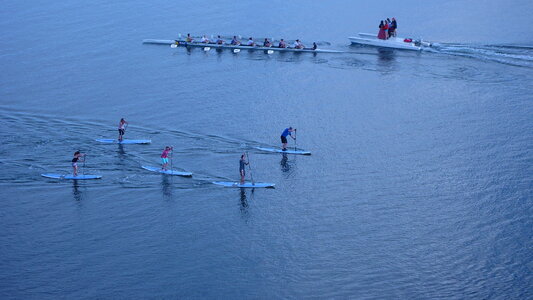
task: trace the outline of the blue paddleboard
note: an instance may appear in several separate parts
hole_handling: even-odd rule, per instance
[[[216,185],[220,185],[225,187],[242,188],[274,188],[275,184],[273,183],[266,183],[256,182],[253,184],[250,182],[245,182],[244,184],[240,184],[240,182],[211,182]]]
[[[117,139],[97,139],[95,140],[102,143],[119,144],[150,144],[151,142],[151,140],[131,140],[125,139],[119,142]]]
[[[154,172],[170,175],[175,175],[180,176],[191,177],[193,173],[189,172],[185,172],[173,170],[163,170],[159,167],[146,166],[142,166],[143,169]]]
[[[260,147],[256,147],[254,148],[262,151],[278,153],[294,154],[305,155],[311,155],[311,152],[302,150],[292,150],[288,148],[284,151],[279,148],[268,148]]]
[[[48,178],[57,179],[80,180],[101,179],[103,177],[100,175],[83,175],[79,174],[76,176],[71,175],[63,174],[45,173],[47,174],[41,174],[41,176]]]

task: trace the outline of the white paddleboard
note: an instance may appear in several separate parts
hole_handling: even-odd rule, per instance
[[[266,183],[256,182],[253,184],[250,182],[245,182],[244,184],[240,184],[240,182],[212,182],[213,184],[220,185],[225,187],[242,188],[274,188],[275,184],[273,183]]]
[[[100,175],[82,175],[78,174],[77,176],[62,174],[47,173],[45,174],[41,174],[41,176],[48,178],[56,179],[60,179],[79,180],[85,180],[96,179],[100,179],[103,177]]]
[[[95,140],[102,143],[123,144],[150,144],[151,142],[151,140],[131,140],[125,139],[119,142],[117,139],[97,139]]]
[[[311,152],[302,150],[292,150],[289,148],[288,148],[284,151],[279,148],[269,148],[259,147],[255,147],[255,149],[256,149],[269,152],[282,153],[292,154],[307,155],[311,155]]]
[[[142,168],[149,171],[156,172],[169,175],[175,175],[180,176],[191,177],[193,173],[189,172],[185,172],[173,170],[163,170],[159,167],[146,166],[142,166]]]

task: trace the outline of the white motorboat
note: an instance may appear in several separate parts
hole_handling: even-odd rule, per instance
[[[382,47],[400,49],[412,50],[419,51],[426,47],[430,47],[431,43],[413,39],[409,38],[393,37],[385,40],[377,38],[377,34],[360,33],[355,37],[348,37],[352,44],[356,44],[369,45],[378,47]]]

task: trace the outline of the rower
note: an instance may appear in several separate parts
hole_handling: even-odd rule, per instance
[[[284,39],[281,39],[279,43],[278,48],[285,48],[287,47],[285,42]]]
[[[190,33],[188,33],[186,38],[186,42],[193,42],[194,39],[190,36]]]
[[[255,46],[255,44],[252,37],[251,36],[247,42],[247,46]]]
[[[207,39],[206,35],[203,35],[202,39],[201,37],[201,43],[209,43],[210,42],[208,38]]]
[[[316,50],[317,49],[317,45],[316,42],[313,42],[313,45],[312,50]]]
[[[220,45],[224,44],[224,40],[222,39],[220,35],[218,35],[216,42],[216,43]]]
[[[294,42],[293,47],[296,49],[303,49],[304,47],[304,46],[298,39]]]
[[[233,36],[233,38],[231,42],[231,45],[240,45],[241,43],[237,38],[236,36]]]
[[[265,38],[265,40],[263,44],[264,47],[271,47],[272,45],[272,43],[267,39],[269,38]]]

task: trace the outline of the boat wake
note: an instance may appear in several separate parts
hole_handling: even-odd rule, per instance
[[[511,65],[515,66],[533,68],[533,46],[521,45],[475,45],[459,44],[437,43],[433,43],[432,46],[424,49],[426,51],[434,52],[444,54],[467,57],[488,61]]]

